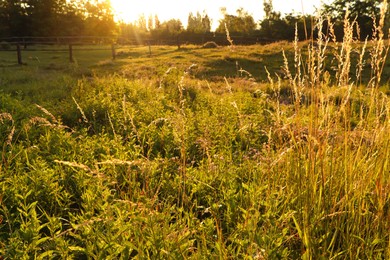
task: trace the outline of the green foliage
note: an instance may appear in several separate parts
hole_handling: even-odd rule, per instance
[[[367,47],[377,63],[363,73],[381,76],[377,68],[386,68],[385,51],[381,52],[381,39],[366,46],[347,39],[343,45],[326,43],[319,40],[316,44],[279,42],[271,45],[208,49],[188,45],[181,50],[165,46],[154,47],[151,59],[145,47],[123,47],[123,56],[110,63],[83,63],[86,54],[79,54],[80,66],[63,66],[57,71],[45,69],[51,61],[42,57],[41,62],[22,67],[3,67],[0,76],[0,143],[0,255],[6,259],[132,259],[217,259],[295,259],[299,258],[316,259],[346,258],[351,259],[385,259],[389,257],[389,158],[390,104],[387,85],[376,79],[361,80],[360,84],[354,83],[356,68],[347,63],[357,60],[353,53],[366,57],[362,48]],[[327,61],[332,62],[337,71],[332,71]],[[258,72],[263,65],[267,65],[267,70]]]
[[[348,9],[348,18],[352,21],[356,21],[360,28],[359,36],[361,40],[372,37],[374,33],[372,29],[374,24],[378,24],[380,16],[380,4],[385,1],[377,0],[361,0],[355,1],[347,0],[349,1],[341,0],[335,0],[330,4],[324,4],[324,12],[335,20],[335,24],[336,26],[335,30],[337,33],[337,37],[340,41],[343,37],[343,21],[345,17]],[[387,34],[388,29],[388,24],[386,24],[387,28],[383,31]],[[386,20],[389,20],[389,12],[385,15],[387,16]]]
[[[245,35],[246,34],[247,35],[253,32],[256,28],[256,24],[252,16],[248,14],[249,13],[241,8],[236,11],[238,15],[233,15],[227,14],[225,10],[224,12],[224,17],[220,22],[218,27],[215,32],[223,33],[227,30],[232,33],[240,33]]]
[[[210,19],[207,14],[204,13],[202,16],[198,11],[196,14],[196,17],[194,14],[190,13],[188,17],[188,21],[186,30],[189,32],[198,33],[209,33],[211,29],[211,23]]]
[[[108,1],[89,1],[43,0],[24,0],[20,1],[14,0],[2,0],[0,3],[0,24],[3,24],[0,28],[0,35],[11,37],[20,36],[36,36],[40,37],[55,36],[100,35],[112,36],[116,27],[110,5]]]

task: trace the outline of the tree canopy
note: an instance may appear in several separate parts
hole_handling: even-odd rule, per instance
[[[204,12],[202,16],[198,11],[195,16],[193,13],[190,13],[188,17],[187,30],[188,32],[201,33],[209,33],[211,30],[211,21],[207,14]]]
[[[220,21],[218,28],[217,27],[216,32],[222,33],[226,31],[226,27],[230,33],[236,33],[247,34],[247,35],[255,31],[257,25],[255,22],[253,17],[246,11],[242,8],[237,9],[236,13],[237,15],[226,14],[226,8],[221,8],[222,13],[224,14],[224,18]]]
[[[264,0],[259,4],[259,8],[263,8],[265,15],[261,21],[255,21],[252,15],[241,7],[233,14],[228,14],[226,8],[220,8],[223,15],[215,32],[211,32],[211,20],[206,12],[188,13],[187,28],[183,27],[182,21],[175,19],[162,22],[156,14],[140,15],[137,21],[130,23],[114,22],[114,14],[109,0],[0,0],[0,37],[29,36],[37,37],[54,36],[117,36],[125,38],[136,38],[137,42],[143,42],[142,39],[150,38],[158,40],[181,37],[185,40],[192,43],[201,43],[207,40],[216,41],[216,37],[226,38],[226,28],[232,37],[238,36],[258,39],[262,41],[293,40],[295,36],[295,28],[297,24],[300,39],[307,39],[311,37],[313,16],[296,14],[282,14],[273,10],[273,0]],[[343,21],[348,8],[350,21],[357,21],[360,29],[356,36],[363,40],[367,37],[372,37],[373,25],[378,22],[382,0],[334,0],[332,3],[324,6],[324,15],[331,18],[337,39],[341,40],[343,36]],[[389,10],[387,14],[385,33],[390,26]]]
[[[75,1],[59,0],[0,0],[0,35],[5,36],[68,36],[84,34],[87,35],[113,35],[116,27],[113,16],[109,0],[100,1],[98,0],[79,0]]]
[[[383,1],[381,0],[335,0],[330,4],[324,5],[325,14],[330,16],[335,24],[336,29],[336,33],[339,39],[342,37],[343,25],[344,18],[346,17],[347,9],[349,13],[347,18],[351,21],[356,21],[359,27],[360,35],[360,39],[363,40],[367,37],[372,37],[374,21],[377,23],[379,19],[380,15],[380,6]],[[387,21],[390,19],[387,11]]]

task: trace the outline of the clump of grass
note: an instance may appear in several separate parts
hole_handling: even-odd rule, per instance
[[[344,22],[344,39],[340,46],[336,44],[335,58],[338,65],[335,81],[336,86],[329,85],[329,77],[324,70],[328,43],[333,38],[322,34],[322,18],[318,19],[316,27],[319,33],[316,42],[312,41],[306,55],[302,55],[296,39],[294,43],[294,71],[291,71],[286,55],[284,68],[294,97],[294,114],[281,114],[279,106],[275,113],[280,130],[275,132],[274,143],[277,147],[276,152],[279,156],[273,164],[278,170],[274,171],[270,169],[269,176],[285,171],[286,199],[294,201],[292,221],[299,237],[304,258],[318,258],[325,254],[330,257],[343,255],[348,258],[383,256],[387,254],[386,241],[389,237],[385,233],[386,225],[374,230],[360,228],[366,224],[378,221],[386,222],[389,212],[384,213],[383,205],[389,202],[389,195],[377,194],[379,185],[380,189],[390,181],[386,175],[389,150],[380,148],[388,146],[389,138],[381,135],[382,131],[389,131],[388,113],[389,99],[381,94],[376,87],[379,83],[381,73],[378,69],[386,57],[381,36],[372,40],[373,48],[371,59],[377,61],[372,70],[374,72],[372,80],[368,85],[371,89],[364,89],[367,101],[360,103],[357,115],[352,112],[355,101],[352,97],[359,91],[358,82],[351,82],[351,54],[355,49],[354,28],[356,28],[355,22],[350,23],[347,10]],[[339,91],[341,95],[340,102],[333,104],[329,98],[331,91]],[[369,242],[384,236],[380,253],[375,252],[375,246]],[[361,75],[361,65],[366,46],[365,43],[359,53],[358,75]],[[379,134],[375,141],[364,134],[369,132]],[[367,202],[367,194],[374,194],[376,203]],[[380,161],[368,151],[374,152],[379,153]],[[366,213],[368,203],[371,208],[369,217]],[[366,252],[358,252],[363,246]],[[385,12],[382,6],[382,19]],[[380,34],[381,28],[375,29]],[[381,103],[378,107],[373,103]],[[355,240],[356,236],[363,240]],[[375,166],[371,165],[375,161]]]
[[[210,41],[205,43],[202,45],[202,48],[209,49],[217,48],[219,47],[218,44],[214,43],[216,42]]]
[[[15,131],[14,121],[12,115],[8,113],[1,113],[0,116],[0,123],[3,124],[7,121],[11,122],[12,126],[12,127],[7,137],[4,141],[3,152],[3,157],[4,159],[5,148],[6,146],[10,146],[12,142],[12,141]]]
[[[105,67],[109,67],[115,65],[115,62],[112,60],[106,60],[98,62],[97,66]],[[122,53],[121,55],[123,55]]]

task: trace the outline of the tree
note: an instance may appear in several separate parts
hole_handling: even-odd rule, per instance
[[[154,20],[153,15],[150,14],[148,18],[148,23],[147,25],[148,31],[152,31],[154,28]]]
[[[57,0],[26,0],[26,4],[22,6],[27,16],[29,32],[29,35],[34,36],[73,35],[82,33],[83,27],[83,13],[78,10],[79,7],[75,1]]]
[[[170,20],[163,22],[161,25],[162,30],[168,35],[177,35],[183,30],[183,26],[180,20],[178,19],[170,19]]]
[[[219,21],[219,25],[217,29],[216,28],[216,32],[220,33],[224,33],[226,29],[227,28],[230,34],[231,33],[238,33],[245,34],[247,35],[251,33],[255,30],[257,26],[252,16],[246,11],[242,8],[240,8],[236,11],[237,15],[231,15],[226,13],[226,9],[225,8],[221,8],[221,12],[225,15],[223,19]],[[226,28],[225,27],[226,24]]]
[[[62,35],[67,35],[71,33],[80,32],[82,21],[82,13],[77,11],[79,9],[75,6],[76,1],[57,0],[0,0],[0,32],[2,35],[15,36],[39,36]]]
[[[264,0],[263,3],[263,8],[265,15],[265,19],[270,19],[274,13],[273,5],[272,0]]]
[[[282,17],[281,13],[274,11],[273,7],[272,0],[263,0],[263,6],[265,15],[264,19],[260,21],[260,29],[259,34],[263,40],[275,41],[276,40],[294,40],[295,37],[296,25],[298,29],[298,39],[301,40],[306,39],[310,37],[310,35],[306,35],[307,30],[305,27],[306,24],[310,24],[312,17],[310,16],[304,16],[292,14],[286,14]]]
[[[109,0],[75,0],[71,1],[67,0],[0,0],[0,34],[7,36],[54,36],[77,35],[85,34],[92,35],[114,35],[117,26],[114,21],[110,3]]]
[[[339,32],[337,36],[342,38],[342,27],[343,21],[345,17],[347,8],[349,11],[349,20],[352,21],[356,20],[360,28],[360,39],[364,39],[372,36],[373,28],[373,19],[378,21],[380,13],[380,8],[381,0],[334,0],[333,3],[324,6],[324,10],[326,14],[330,16],[335,24],[336,30]]]
[[[209,33],[211,30],[211,20],[207,14],[204,14],[203,19],[202,17],[202,21],[203,29],[205,33]]]
[[[199,12],[197,12],[196,16],[191,12],[190,14],[189,12],[187,27],[187,31],[191,32],[195,32],[198,33],[202,31],[202,18]]]
[[[7,4],[6,1],[0,1],[0,37],[3,37],[7,35],[8,28],[7,19],[6,4]]]
[[[60,18],[61,21],[58,22],[59,26],[56,26],[63,29],[59,30],[58,35],[74,36],[81,35],[84,33],[84,15],[82,12],[82,7],[81,7],[79,2],[75,1],[71,2],[67,0],[66,8],[65,6]]]
[[[140,15],[136,23],[136,25],[140,31],[146,32],[148,30],[147,21],[147,20],[144,14]]]
[[[14,0],[0,0],[0,22],[1,34],[4,36],[24,36],[26,32],[31,33],[28,31],[30,23],[28,15],[24,6],[28,3],[26,1]]]
[[[113,14],[111,6],[109,0],[83,0],[85,4],[86,19],[85,20],[85,34],[89,35],[98,36],[111,36],[115,34],[116,29],[116,25]]]
[[[286,30],[286,25],[285,21],[281,19],[281,15],[280,12],[275,12],[273,8],[272,0],[264,0],[263,3],[263,9],[265,14],[265,18],[260,22],[260,29],[262,37],[267,39],[278,40],[286,38],[283,35],[285,28]]]
[[[206,33],[210,32],[211,28],[211,21],[208,16],[207,14],[203,13],[203,15],[201,15],[198,11],[196,15],[196,16],[191,13],[189,14],[188,19],[187,31],[189,32],[198,33]]]
[[[155,15],[154,20],[154,27],[155,29],[159,29],[161,26],[160,20],[159,19],[157,15]]]
[[[158,15],[154,15],[154,25],[152,30],[150,30],[150,35],[155,39],[159,39],[162,33],[161,23],[158,17]]]

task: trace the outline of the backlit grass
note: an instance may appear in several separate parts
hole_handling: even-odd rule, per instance
[[[332,38],[320,34],[316,42],[283,42],[265,46],[240,46],[206,49],[196,46],[185,46],[179,50],[175,47],[153,46],[151,57],[147,47],[120,47],[116,61],[110,61],[110,50],[88,60],[90,53],[78,53],[79,63],[67,64],[62,57],[56,58],[56,69],[47,58],[54,54],[50,52],[35,52],[40,62],[33,60],[26,66],[0,66],[0,130],[1,134],[0,195],[0,254],[7,259],[131,259],[212,259],[216,258],[249,259],[387,259],[390,254],[389,169],[390,147],[390,106],[386,56],[389,43],[381,38],[381,29],[377,28],[377,38],[366,45],[355,42],[352,34],[341,43],[332,43]],[[345,30],[353,30],[353,25],[347,25]],[[362,56],[367,63],[357,63]]]

